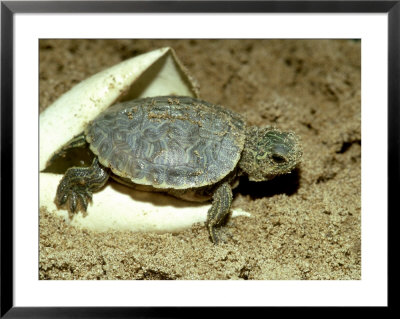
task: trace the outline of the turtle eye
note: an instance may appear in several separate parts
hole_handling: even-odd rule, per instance
[[[286,163],[286,158],[283,156],[279,154],[273,154],[272,157],[272,159],[274,162],[279,164]]]

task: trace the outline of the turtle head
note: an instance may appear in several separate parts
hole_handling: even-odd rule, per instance
[[[293,170],[300,160],[302,152],[298,136],[292,132],[284,132],[272,127],[259,128],[254,126],[247,128],[246,139],[239,165],[243,172],[248,175],[250,181],[264,181],[269,180],[278,175],[288,173]]]

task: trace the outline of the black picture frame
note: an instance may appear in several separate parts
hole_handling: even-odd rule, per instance
[[[388,160],[388,177],[388,216],[390,225],[391,216],[400,211],[397,199],[400,176],[399,168],[400,120],[399,112],[400,96],[400,0],[396,1],[17,1],[1,1],[1,8],[1,283],[1,318],[121,318],[163,317],[173,318],[193,314],[193,310],[185,308],[136,308],[124,307],[120,308],[106,307],[102,308],[94,307],[79,308],[73,307],[60,308],[26,307],[15,307],[13,296],[13,142],[13,27],[14,13],[92,13],[153,12],[165,13],[223,12],[240,12],[253,13],[258,12],[281,13],[388,13]],[[228,317],[231,310],[218,308],[211,311]],[[206,308],[195,311],[196,316],[207,314],[211,309]],[[264,308],[252,308],[257,311],[272,311]],[[390,296],[388,303],[390,309]],[[250,314],[245,310],[246,316]],[[234,310],[237,316],[238,310]]]

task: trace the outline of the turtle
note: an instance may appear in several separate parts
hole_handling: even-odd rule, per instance
[[[214,244],[225,242],[225,232],[222,227],[229,213],[233,197],[232,190],[238,185],[239,177],[246,174],[250,181],[267,181],[278,175],[290,173],[299,162],[302,155],[299,137],[292,131],[284,132],[272,126],[260,127],[246,125],[244,118],[240,114],[218,105],[196,98],[185,96],[157,96],[116,103],[102,112],[86,126],[83,132],[74,138],[64,149],[88,144],[95,157],[90,167],[72,167],[67,169],[57,188],[55,201],[58,207],[66,207],[71,217],[80,211],[86,212],[93,193],[101,189],[110,177],[118,182],[140,190],[162,192],[188,201],[212,201],[212,205],[207,214],[206,226],[211,240]]]

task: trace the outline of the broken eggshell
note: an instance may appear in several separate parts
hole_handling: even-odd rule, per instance
[[[136,98],[166,95],[181,95],[198,97],[198,89],[196,84],[179,61],[171,48],[166,47],[143,54],[122,62],[96,74],[83,81],[64,94],[44,111],[40,115],[40,206],[62,217],[72,225],[97,231],[118,230],[165,232],[178,231],[189,227],[196,223],[205,221],[211,203],[196,203],[180,200],[164,194],[138,191],[111,181],[100,191],[93,194],[93,202],[89,204],[87,214],[76,214],[70,221],[67,210],[57,208],[54,200],[57,187],[63,175],[49,169],[50,161],[58,151],[74,137],[82,132],[87,124],[108,107],[118,101],[130,100]],[[232,216],[242,215],[251,216],[246,212],[239,210],[233,210]]]

